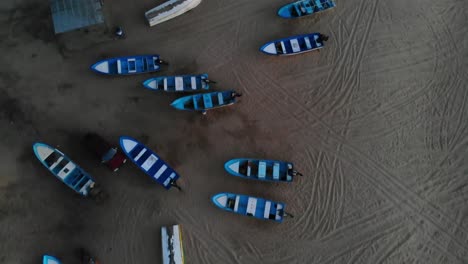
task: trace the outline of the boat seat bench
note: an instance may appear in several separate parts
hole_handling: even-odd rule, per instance
[[[191,76],[193,77],[190,78],[191,84],[191,86],[194,91],[195,89],[196,91],[197,87],[196,77]]]
[[[278,163],[274,163],[273,168],[273,179],[278,180],[279,180],[280,176],[280,164]]]
[[[254,216],[256,211],[257,203],[257,198],[251,197],[249,197],[247,203],[247,209],[246,214],[250,216]]]
[[[222,93],[218,93],[218,99],[219,105],[223,105],[224,104],[224,100],[223,95]]]
[[[178,91],[183,91],[184,89],[184,82],[183,77],[175,77],[175,90]],[[167,78],[164,79],[167,80]]]
[[[258,178],[261,179],[265,179],[266,175],[266,162],[261,161],[259,162],[258,171]]]
[[[204,106],[205,109],[210,108],[214,107],[213,106],[211,95],[212,94],[203,94],[203,98]]]
[[[319,9],[323,9],[323,7],[320,1],[321,0],[315,0],[316,5]]]
[[[133,73],[137,71],[136,60],[134,59],[128,59],[127,64],[128,71],[129,73]]]

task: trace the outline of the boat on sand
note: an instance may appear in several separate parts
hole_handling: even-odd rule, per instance
[[[280,202],[276,202],[268,200],[262,198],[252,197],[247,195],[228,193],[218,193],[212,197],[212,202],[218,207],[224,210],[231,212],[264,220],[272,220],[281,223],[286,216],[293,217],[292,215],[285,212],[285,204]]]
[[[171,19],[183,14],[198,6],[201,2],[201,0],[170,0],[144,13],[149,25],[152,26],[156,25]]]

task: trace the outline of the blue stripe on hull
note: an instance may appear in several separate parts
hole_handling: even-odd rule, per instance
[[[179,98],[172,102],[171,105],[175,108],[180,110],[203,111],[230,105],[236,102],[236,99],[231,96],[236,91],[230,90],[228,91],[207,93],[201,94],[196,94]]]
[[[285,18],[296,18],[300,17],[307,16],[327,10],[332,8],[337,5],[331,0],[303,0],[295,2],[282,6],[278,11],[278,16]]]
[[[171,188],[170,181],[167,179],[174,173],[173,181],[176,181],[180,176],[166,163],[155,153],[145,146],[134,139],[123,135],[120,139],[120,144],[123,151],[137,166],[149,176],[162,185],[167,189]],[[128,140],[134,142],[135,146],[130,151],[125,148],[124,140]],[[158,177],[155,175],[158,174]],[[145,150],[145,152],[141,151]],[[134,159],[138,158],[138,160]]]
[[[111,58],[99,61],[92,65],[91,68],[94,71],[101,74],[112,75],[128,75],[159,71],[160,66],[159,63],[159,55],[155,54],[151,54],[149,55],[141,55]]]
[[[86,172],[68,157],[63,153],[56,149],[46,144],[38,142],[33,145],[33,150],[36,156],[41,163],[58,179],[70,188],[76,192],[83,196],[88,196],[91,188],[88,186],[82,190],[82,189],[88,181],[95,182],[91,175]],[[48,149],[52,153],[47,157],[41,157],[40,151],[37,149],[42,148]],[[70,170],[70,167],[64,167],[70,164],[73,169]],[[62,160],[58,162],[60,158]],[[49,161],[47,160],[53,158]],[[62,175],[61,177],[58,175]]]
[[[242,215],[254,217],[263,220],[270,220],[282,223],[285,206],[285,204],[268,200],[262,198],[247,196],[247,195],[228,193],[220,193],[215,195],[211,198],[213,203],[218,207],[224,210]],[[249,199],[256,200],[256,203],[254,211],[249,213]],[[223,200],[227,204],[221,204],[218,199]],[[267,203],[269,207],[269,210],[267,210]],[[229,200],[231,200],[231,204],[229,204]],[[237,200],[238,198],[238,202],[233,202]],[[252,206],[250,210],[252,210]]]
[[[294,165],[290,162],[275,160],[264,160],[258,159],[240,158],[232,159],[226,162],[224,166],[225,170],[231,175],[248,179],[267,181],[276,182],[292,182],[293,180],[292,172]],[[265,167],[262,171],[262,177],[259,176],[260,172],[260,163],[264,163]],[[237,171],[235,171],[230,167],[236,164],[238,165],[234,167],[236,167]],[[250,167],[250,173],[251,174],[247,175],[247,167]]]

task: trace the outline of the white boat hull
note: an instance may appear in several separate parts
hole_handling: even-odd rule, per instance
[[[182,241],[180,226],[175,224],[174,226],[164,227],[161,228],[162,247],[163,257],[163,264],[184,264],[184,259]]]
[[[158,6],[146,12],[145,15],[149,25],[152,26],[156,25],[171,19],[180,15],[194,8],[200,4],[202,0],[170,0],[161,5]],[[169,7],[174,6],[171,8]]]

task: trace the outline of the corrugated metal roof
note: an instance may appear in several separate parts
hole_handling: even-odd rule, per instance
[[[104,21],[102,10],[102,5],[101,0],[51,0],[51,8],[53,21],[54,25],[55,33],[61,33],[76,29],[85,27],[96,24],[103,23]]]

